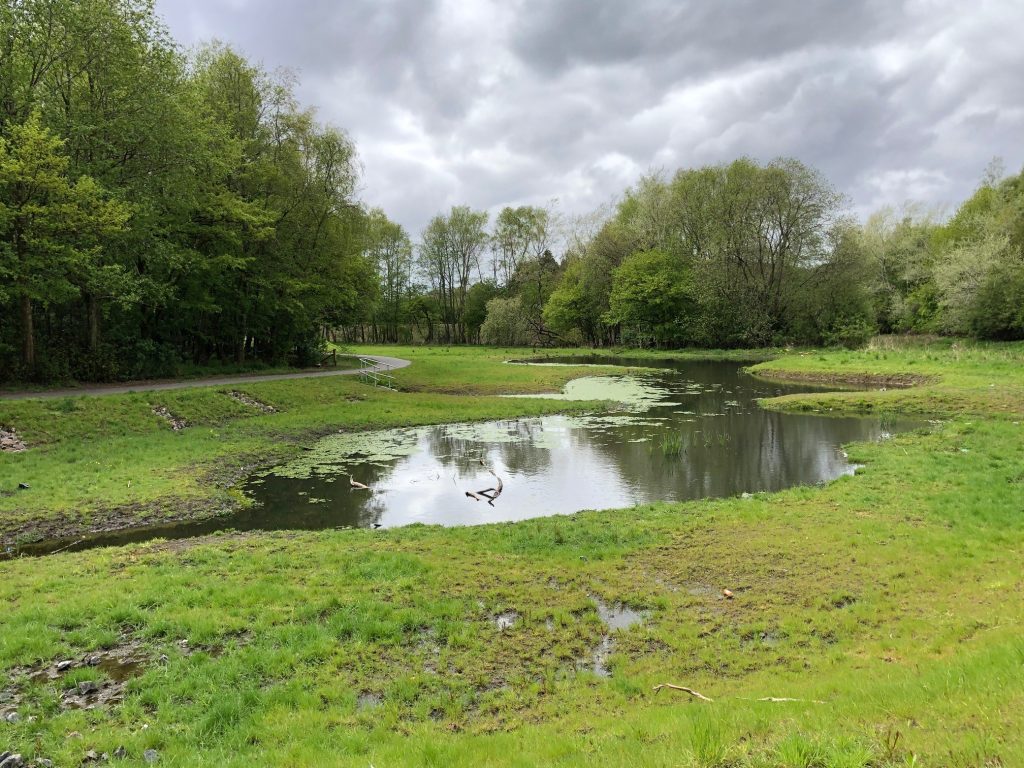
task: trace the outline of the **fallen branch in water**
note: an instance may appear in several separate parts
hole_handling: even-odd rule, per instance
[[[84,542],[84,539],[80,539],[76,541],[69,544],[64,547],[51,551],[49,554],[54,554],[62,552],[83,542]]]
[[[466,495],[477,500],[483,498],[487,500],[489,505],[493,506],[493,502],[500,496],[503,490],[503,481],[492,469],[487,470],[496,478],[497,482],[496,486],[476,491],[475,493],[467,491]],[[480,465],[487,467],[481,459]]]
[[[701,700],[709,702],[713,702],[713,700],[694,690],[687,687],[666,683],[655,686],[653,690],[657,692],[664,688],[681,691]]]

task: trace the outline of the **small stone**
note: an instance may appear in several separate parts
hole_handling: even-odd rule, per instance
[[[98,691],[99,687],[97,683],[93,681],[83,681],[78,684],[77,689],[79,694],[86,695],[94,693]]]
[[[20,489],[25,490],[30,489],[31,486],[28,484],[23,482],[19,482],[18,487]]]
[[[114,750],[113,755],[116,758],[123,758],[127,755],[127,751],[123,745],[119,746]]]
[[[88,750],[85,754],[83,760],[85,762],[90,762],[95,761],[99,759],[98,753],[94,750]]]
[[[15,711],[6,714],[4,719],[7,723],[12,724],[17,724],[22,719],[19,713]]]
[[[159,753],[154,749],[148,749],[144,751],[143,756],[144,759],[147,764],[153,764],[157,762],[160,758]]]
[[[734,593],[731,590],[727,589],[723,589],[722,593],[725,598],[727,599],[731,599],[734,597]]]
[[[107,761],[111,758],[110,757],[109,753],[105,752],[102,752],[100,756],[101,761]]]
[[[53,768],[53,761],[46,758],[38,758],[35,762],[37,766],[40,766],[40,768]]]
[[[63,672],[70,668],[74,665],[74,662],[70,660],[62,660],[56,664],[56,670],[59,672]]]
[[[0,763],[0,768],[22,768],[24,765],[24,761],[20,753],[6,753],[7,755]]]

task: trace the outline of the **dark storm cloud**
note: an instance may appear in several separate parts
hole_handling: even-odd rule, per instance
[[[1014,0],[877,2],[782,0],[631,1],[351,0],[157,0],[177,39],[189,44],[216,36],[270,67],[286,66],[299,71],[302,101],[318,106],[322,119],[347,129],[357,141],[365,169],[363,196],[417,233],[431,215],[456,203],[494,210],[505,204],[542,203],[558,197],[563,213],[582,213],[610,199],[647,170],[723,162],[745,154],[762,160],[792,155],[822,170],[849,198],[856,213],[914,198],[930,205],[952,204],[970,193],[989,159],[1000,154],[1013,171],[1024,161],[1020,139],[1024,132],[1024,53],[1018,41],[1024,26],[1024,4]]]

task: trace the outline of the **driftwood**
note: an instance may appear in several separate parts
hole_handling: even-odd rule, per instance
[[[784,697],[769,697],[755,698],[737,697],[742,700],[751,701],[777,703],[788,702],[825,704],[825,701],[809,699],[804,699]],[[664,688],[681,691],[701,700],[713,703],[713,699],[707,697],[695,690],[688,687],[667,683],[654,686],[654,692],[657,692]]]
[[[810,703],[821,704],[825,704],[825,701],[817,700],[795,698],[783,697],[761,697],[763,698],[751,699],[747,698],[743,700],[776,703],[787,702]]]
[[[467,491],[466,496],[477,500],[486,499],[489,505],[494,506],[493,502],[500,496],[503,490],[503,482],[499,476],[492,470],[488,467],[488,472],[494,476],[497,481],[496,486],[483,489],[475,492]],[[480,459],[480,464],[486,468],[486,464]]]
[[[51,552],[48,554],[54,554],[62,552],[75,546],[85,541],[85,539],[81,539]]]
[[[694,690],[687,687],[666,683],[655,686],[653,690],[657,692],[664,688],[681,691],[701,700],[709,702],[713,702],[713,700]]]

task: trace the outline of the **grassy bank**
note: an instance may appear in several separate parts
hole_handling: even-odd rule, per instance
[[[1024,644],[1021,633],[1024,610],[1024,397],[1024,345],[953,346],[942,343],[786,356],[758,369],[798,377],[919,375],[928,382],[917,389],[784,397],[773,407],[946,414],[935,429],[849,450],[864,469],[831,485],[735,499],[652,506],[463,529],[424,528],[221,536],[0,563],[0,599],[7,608],[0,630],[0,665],[12,680],[0,696],[0,712],[17,711],[19,722],[0,726],[0,746],[76,766],[88,750],[113,754],[120,747],[137,764],[146,749],[157,750],[162,765],[526,766],[1024,766]],[[414,412],[426,419],[542,404],[480,397],[480,389],[548,389],[577,374],[574,369],[502,367],[507,383],[493,367],[505,351],[426,351],[398,376],[406,394],[375,393],[352,382],[330,381],[319,397],[287,388],[260,390],[259,399],[287,405],[280,415],[239,417],[213,395],[181,394],[213,432],[254,440],[279,416],[291,435],[359,411],[366,426]],[[97,445],[161,446],[188,433],[167,434],[159,423],[140,432],[116,407],[146,413],[150,403],[127,400],[95,419]],[[121,700],[94,711],[65,708],[61,692],[91,681]],[[27,436],[61,451],[59,417],[38,412],[24,421]],[[599,607],[618,604],[642,611],[643,622],[616,632],[602,622]],[[95,652],[105,663],[34,681],[29,673],[63,659],[79,660]],[[671,690],[653,691],[662,682],[688,686],[714,701]],[[119,658],[139,663],[122,688]],[[462,396],[424,392],[434,375],[438,390],[475,393]]]

